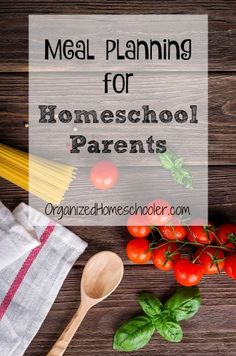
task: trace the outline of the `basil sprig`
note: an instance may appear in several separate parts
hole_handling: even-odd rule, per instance
[[[165,169],[169,170],[174,181],[188,189],[192,189],[193,186],[192,177],[191,173],[187,170],[183,164],[183,159],[181,158],[177,158],[173,153],[168,150],[166,152],[158,154],[159,159],[161,164]]]
[[[113,349],[120,351],[129,352],[135,351],[145,346],[150,340],[154,332],[157,331],[162,337],[171,342],[180,342],[183,337],[183,331],[178,321],[189,319],[195,315],[199,309],[201,303],[201,299],[198,287],[190,287],[192,288],[181,287],[170,298],[164,305],[151,293],[141,293],[138,298],[139,303],[145,315],[135,317],[124,323],[119,327],[114,336],[113,345]]]

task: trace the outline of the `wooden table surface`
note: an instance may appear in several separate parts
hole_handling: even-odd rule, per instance
[[[236,7],[236,1],[199,1],[177,0],[173,1],[145,0],[128,1],[122,0],[111,1],[105,0],[35,0],[31,1],[11,0],[0,0],[0,136],[2,143],[27,151],[28,139],[25,124],[28,120],[27,107],[27,98],[28,18],[28,14],[172,14],[209,14],[209,213],[218,224],[222,221],[236,222]],[[73,231],[89,243],[88,249],[71,270],[51,310],[37,335],[28,349],[26,355],[45,355],[72,316],[79,304],[79,288],[82,269],[88,258],[96,252],[107,249],[117,252],[123,259],[125,266],[124,278],[117,291],[101,304],[91,310],[73,340],[65,355],[112,355],[118,354],[112,350],[112,339],[114,331],[122,321],[138,313],[137,293],[143,290],[154,292],[159,298],[166,298],[174,292],[176,284],[172,275],[157,271],[152,265],[136,266],[130,263],[124,255],[124,250],[127,239],[126,229],[122,227],[73,227]],[[156,355],[165,356],[173,354],[177,356],[187,355],[196,356],[203,355],[232,356],[236,354],[236,282],[231,281],[224,274],[217,276],[204,278],[200,285],[203,304],[198,314],[190,322],[183,322],[184,338],[181,344],[168,343],[156,335],[147,347],[132,355]],[[22,201],[27,202],[27,193],[13,185],[1,179],[0,199],[11,209]]]

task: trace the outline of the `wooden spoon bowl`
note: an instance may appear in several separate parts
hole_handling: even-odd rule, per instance
[[[101,300],[105,298],[113,292],[120,282],[123,275],[123,271],[124,269],[123,264],[119,256],[112,252],[108,251],[104,251],[94,255],[88,262],[85,267],[83,273],[81,284],[81,291],[88,297],[92,299],[97,299]]]

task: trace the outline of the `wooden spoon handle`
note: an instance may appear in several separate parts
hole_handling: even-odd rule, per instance
[[[48,356],[59,356],[63,355],[74,335],[80,325],[86,314],[88,310],[88,306],[82,303],[81,303],[80,307],[72,318],[68,325],[66,327],[61,335],[51,349],[47,355]]]

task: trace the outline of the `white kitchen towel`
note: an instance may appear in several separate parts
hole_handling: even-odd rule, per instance
[[[26,230],[22,224],[18,222],[14,215],[3,205],[0,200],[0,271],[13,262],[40,244],[37,236],[33,230]]]
[[[40,244],[32,250],[5,268],[0,271],[0,356],[22,356],[24,352],[37,332],[49,311],[61,287],[64,280],[75,261],[85,249],[87,245],[84,241],[61,225],[52,221],[44,215],[24,204],[20,204],[14,211],[13,214],[24,227],[28,231],[36,233]]]

